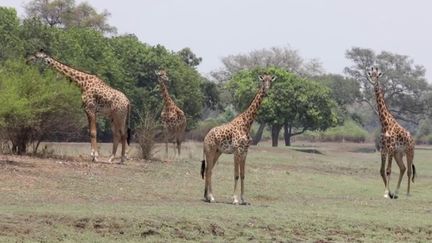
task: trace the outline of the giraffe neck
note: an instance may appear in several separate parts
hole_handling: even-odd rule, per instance
[[[93,76],[93,75],[80,71],[77,70],[58,61],[51,57],[45,57],[45,62],[56,70],[72,80],[83,92],[86,88],[86,83],[90,81]]]
[[[252,124],[256,117],[261,104],[266,95],[266,93],[263,86],[262,86],[257,93],[248,108],[235,119],[248,130],[249,130]]]
[[[391,113],[390,112],[385,102],[384,97],[383,91],[379,84],[376,84],[374,88],[375,90],[376,100],[378,111],[380,121],[381,125],[383,131],[386,131],[389,127],[395,123],[397,123],[395,119]]]
[[[159,81],[160,89],[164,102],[166,108],[167,107],[173,105],[174,103],[172,99],[169,94],[168,89],[163,80],[161,80]]]

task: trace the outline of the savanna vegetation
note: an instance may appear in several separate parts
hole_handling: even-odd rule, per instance
[[[222,59],[223,67],[214,71],[206,78],[195,69],[203,60],[188,47],[176,51],[170,50],[160,45],[150,46],[132,34],[117,35],[115,27],[108,24],[109,12],[98,12],[88,3],[77,4],[70,0],[44,1],[33,0],[26,4],[26,16],[21,20],[14,9],[0,7],[0,67],[2,74],[0,78],[0,97],[13,106],[2,107],[0,112],[1,138],[11,142],[11,149],[14,153],[37,152],[39,141],[87,141],[87,128],[79,102],[79,93],[71,84],[42,64],[30,66],[24,63],[26,56],[42,49],[63,62],[74,67],[97,75],[113,87],[125,93],[133,103],[132,128],[136,132],[143,114],[152,114],[157,121],[162,105],[154,70],[166,69],[170,77],[170,93],[177,104],[185,111],[188,121],[188,138],[200,140],[211,127],[228,121],[247,106],[257,87],[256,74],[265,72],[275,74],[278,78],[264,103],[253,130],[253,144],[257,144],[263,139],[272,139],[273,146],[278,146],[278,138],[283,138],[285,145],[289,146],[294,138],[304,139],[340,141],[373,141],[375,131],[378,127],[372,90],[364,75],[365,68],[375,63],[385,72],[383,83],[387,100],[396,118],[416,136],[421,143],[429,143],[427,126],[430,122],[429,102],[432,98],[430,85],[425,81],[425,69],[406,56],[383,51],[377,54],[373,50],[355,47],[346,51],[346,58],[352,61],[352,65],[344,69],[345,76],[326,73],[318,59],[307,60],[301,57],[298,51],[285,47],[275,47],[253,51],[245,54],[233,54]],[[107,119],[100,119],[98,125],[98,140],[111,141],[111,130]],[[339,127],[329,133],[339,131],[337,135],[325,133],[330,127]],[[159,138],[160,129],[156,129],[154,138]],[[24,91],[21,87],[37,90],[33,92]],[[41,102],[31,99],[46,99]],[[314,132],[320,136],[311,136]]]
[[[117,34],[116,27],[109,24],[109,11],[99,12],[87,3],[76,4],[74,0],[32,0],[25,4],[25,17],[19,18],[15,9],[0,6],[0,213],[0,241],[87,241],[91,242],[140,241],[310,241],[322,242],[339,241],[394,241],[423,242],[432,240],[430,216],[431,188],[427,181],[432,175],[427,159],[432,155],[429,146],[417,147],[415,161],[419,175],[412,189],[413,197],[383,201],[378,159],[374,145],[379,129],[373,90],[365,75],[366,67],[377,65],[384,73],[382,81],[386,101],[392,113],[415,137],[417,144],[432,144],[432,122],[431,117],[432,87],[425,78],[426,69],[408,56],[358,47],[346,50],[346,57],[351,63],[342,74],[327,73],[317,59],[307,60],[291,47],[271,47],[222,58],[223,67],[205,76],[196,70],[203,59],[188,47],[173,51],[161,45],[151,45],[132,34]],[[108,84],[126,94],[133,106],[131,120],[134,137],[127,165],[88,163],[89,146],[77,142],[88,142],[88,126],[82,107],[79,89],[71,82],[42,63],[28,64],[25,57],[41,49],[67,65],[99,76]],[[248,106],[259,85],[257,76],[263,72],[277,76],[251,130],[252,144],[247,160],[246,195],[252,204],[244,207],[229,206],[232,189],[232,158],[223,154],[215,169],[214,188],[217,203],[211,207],[202,202],[203,182],[199,176],[199,162],[202,158],[201,141],[211,128],[231,120]],[[162,160],[159,141],[161,137],[160,112],[163,105],[155,70],[166,69],[170,78],[168,85],[171,97],[186,114],[188,126],[184,153],[179,157]],[[112,136],[109,120],[100,118],[98,122],[98,141],[111,142]],[[100,155],[107,157],[110,149],[102,142]]]

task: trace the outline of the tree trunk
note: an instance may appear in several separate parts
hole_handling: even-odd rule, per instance
[[[291,140],[290,142],[292,127],[287,123],[285,123],[284,126],[284,134],[285,146],[291,146]]]
[[[252,141],[252,145],[257,145],[260,141],[262,139],[262,135],[266,124],[264,123],[260,123],[260,125]]]
[[[272,125],[271,134],[272,132],[272,145],[273,147],[277,147],[278,145],[279,134],[282,127],[281,125],[275,124],[277,125]]]
[[[26,153],[27,147],[25,142],[21,141],[19,141],[17,147],[17,155],[22,155]]]

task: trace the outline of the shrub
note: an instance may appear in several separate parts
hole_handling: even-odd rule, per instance
[[[203,141],[207,133],[214,127],[219,125],[223,123],[217,119],[212,118],[210,119],[205,120],[198,122],[198,123],[196,128],[188,132],[187,135],[186,135],[188,139],[199,141]]]
[[[158,130],[160,126],[156,118],[155,113],[145,112],[139,116],[139,121],[138,125],[136,129],[136,133],[137,141],[140,147],[141,153],[142,158],[148,160],[153,158],[155,145],[155,137]]]
[[[303,139],[314,142],[316,141],[327,142],[341,142],[345,141],[356,142],[364,142],[368,136],[368,132],[361,127],[355,122],[351,120],[347,120],[342,126],[334,127],[322,132],[306,132],[302,137]]]
[[[11,149],[12,153],[21,154],[26,153],[29,144],[34,144],[33,152],[37,151],[39,143],[48,137],[53,136],[61,136],[65,138],[69,136],[74,136],[84,126],[81,108],[81,101],[78,89],[64,81],[59,79],[50,71],[40,74],[38,69],[25,64],[23,60],[5,62],[0,69],[0,135],[2,140],[10,141],[12,146]]]

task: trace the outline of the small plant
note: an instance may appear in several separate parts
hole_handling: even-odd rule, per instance
[[[11,154],[12,151],[11,150],[10,145],[8,141],[9,140],[2,139],[0,136],[0,154]]]
[[[136,135],[137,141],[139,145],[141,150],[141,154],[142,158],[147,160],[152,159],[154,154],[155,140],[155,136],[159,127],[159,124],[156,118],[155,113],[147,112],[143,112],[145,113],[139,115],[139,123],[137,127]]]

